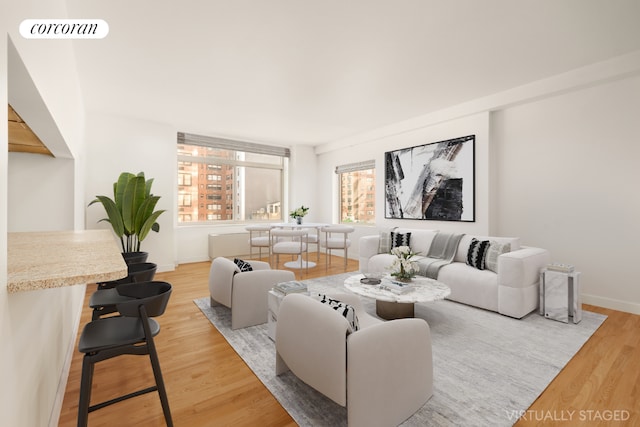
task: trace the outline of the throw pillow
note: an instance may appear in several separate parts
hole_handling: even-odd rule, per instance
[[[490,245],[486,255],[485,263],[486,269],[490,270],[497,273],[498,260],[498,256],[511,251],[511,243],[501,243],[494,241],[490,241]]]
[[[391,248],[391,232],[386,231],[388,232],[380,232],[379,235],[379,242],[378,253],[382,254],[383,253],[389,253]]]
[[[241,272],[253,271],[251,264],[249,262],[236,258],[235,257],[234,262],[238,267],[240,271]]]
[[[471,266],[480,270],[485,270],[485,265],[486,253],[488,249],[490,244],[490,240],[485,240],[481,241],[475,238],[473,238],[470,243],[467,255],[467,259],[466,263]]]
[[[317,298],[321,303],[329,305],[332,308],[338,313],[345,317],[349,324],[350,332],[354,332],[359,330],[359,324],[357,316],[354,307],[341,301],[333,299],[325,295],[318,295]]]
[[[410,246],[411,232],[403,233],[391,232],[391,249],[402,246]]]
[[[389,253],[391,249],[391,234],[392,230],[395,230],[395,227],[393,228],[379,231],[379,242],[378,253],[381,254],[385,253]]]

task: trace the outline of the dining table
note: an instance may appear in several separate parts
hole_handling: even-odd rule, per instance
[[[304,222],[300,223],[294,222],[284,222],[282,223],[275,223],[271,224],[272,227],[277,228],[303,229],[306,228],[316,228],[318,235],[318,253],[319,255],[320,233],[321,228],[330,225],[326,223]],[[284,263],[284,267],[295,269],[299,269],[312,268],[316,266],[316,263],[312,261],[301,259],[302,257],[300,254],[296,260]]]

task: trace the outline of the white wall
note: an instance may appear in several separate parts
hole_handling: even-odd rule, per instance
[[[8,213],[7,205],[8,195],[8,126],[6,120],[0,120],[0,376],[2,380],[0,387],[0,413],[7,414],[7,420],[16,421],[14,397],[11,385],[17,380],[12,368],[16,366],[15,353],[9,346],[12,340],[12,326],[10,317],[7,313],[8,307],[7,280],[7,236]],[[8,98],[6,77],[8,68],[7,61],[6,15],[1,13],[0,20],[0,67],[0,118],[8,114],[7,103]],[[6,5],[4,1],[2,4],[3,10]]]
[[[6,117],[6,106],[10,99],[38,109],[33,117],[22,108],[20,114],[37,129],[43,128],[37,120],[53,120],[44,127],[55,131],[65,144],[67,157],[63,160],[7,154],[7,121],[0,121],[0,308],[0,404],[1,424],[11,426],[37,426],[56,425],[66,380],[66,370],[75,344],[76,330],[84,294],[84,286],[79,286],[14,294],[7,294],[6,234],[8,230],[34,231],[43,229],[58,230],[76,227],[83,222],[77,191],[81,183],[76,173],[82,166],[82,160],[78,158],[83,146],[82,132],[83,112],[71,42],[62,40],[52,41],[23,40],[18,33],[19,22],[26,17],[55,18],[66,17],[66,4],[61,0],[37,4],[31,2],[11,3],[3,2],[0,21],[0,112]],[[16,48],[8,47],[7,33],[11,36]],[[31,183],[21,181],[30,170]],[[30,75],[14,74],[22,67]],[[46,145],[49,140],[47,133],[41,136]],[[28,98],[35,93],[40,99]],[[21,85],[32,84],[31,88]]]
[[[284,207],[285,221],[291,220],[288,216],[289,212],[303,205],[310,208],[309,212],[305,218],[306,222],[324,222],[327,220],[320,214],[321,210],[317,200],[317,196],[318,190],[316,184],[318,181],[316,170],[317,170],[315,153],[313,147],[307,146],[299,146],[291,148],[291,153],[289,177],[289,195],[288,206]]]
[[[640,77],[636,76],[507,109],[494,114],[491,121],[493,142],[497,147],[498,159],[497,183],[499,196],[497,215],[500,235],[521,235],[524,241],[550,249],[554,261],[573,264],[581,273],[581,285],[585,302],[640,314],[640,290],[635,263],[639,237],[640,201],[636,187],[640,181]]]
[[[176,254],[175,235],[174,230],[177,187],[177,132],[169,125],[92,112],[87,115],[86,128],[86,170],[84,206],[88,205],[97,195],[105,195],[113,198],[113,184],[118,178],[121,172],[139,173],[144,172],[147,179],[154,178],[152,193],[161,197],[155,209],[167,210],[157,219],[160,226],[159,234],[152,230],[141,245],[141,250],[149,252],[148,261],[158,264],[158,271],[166,271],[175,269]],[[99,203],[86,208],[86,229],[111,228],[107,222],[97,222],[106,216],[104,209]]]
[[[69,159],[58,159],[47,156],[22,153],[9,153],[9,161],[8,230],[12,232],[70,230],[74,229],[74,161]]]

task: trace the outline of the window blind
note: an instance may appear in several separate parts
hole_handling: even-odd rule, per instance
[[[365,161],[336,166],[335,171],[336,174],[346,173],[355,171],[371,169],[375,169],[375,160],[368,160]]]
[[[183,144],[196,145],[201,146],[222,149],[271,155],[290,158],[290,149],[285,147],[281,147],[228,139],[191,134],[190,133],[178,132],[177,142]]]

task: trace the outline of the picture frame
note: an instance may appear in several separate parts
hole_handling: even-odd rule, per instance
[[[390,219],[434,220],[443,221],[475,222],[475,134],[461,137],[385,152],[385,218]]]

